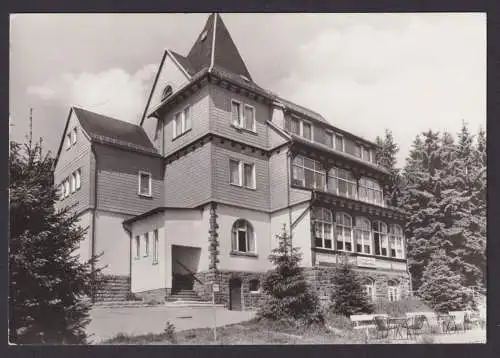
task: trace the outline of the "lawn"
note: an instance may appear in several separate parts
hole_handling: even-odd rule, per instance
[[[155,344],[208,345],[244,345],[279,344],[351,344],[374,343],[365,341],[364,333],[349,330],[332,332],[325,328],[320,326],[316,326],[307,328],[297,328],[271,322],[261,321],[253,319],[242,323],[232,324],[217,328],[217,341],[214,340],[214,331],[210,328],[200,328],[181,331],[174,334],[175,339],[170,339],[168,334],[164,333],[160,334],[151,334],[132,336],[124,334],[120,334],[113,338],[102,343],[107,344]],[[380,339],[377,343],[384,343]]]

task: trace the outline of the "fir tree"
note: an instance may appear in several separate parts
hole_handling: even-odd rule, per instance
[[[91,263],[81,263],[75,251],[86,230],[77,226],[78,218],[67,209],[56,211],[54,205],[58,195],[53,182],[52,166],[54,161],[50,154],[43,155],[41,141],[33,144],[30,137],[29,142],[23,145],[12,142],[10,146],[10,236],[9,259],[10,285],[9,306],[9,338],[12,343],[65,343],[69,344],[86,343],[85,327],[89,320],[89,303],[85,298],[91,293]]]
[[[378,148],[376,152],[376,163],[387,169],[390,173],[389,181],[387,186],[383,192],[387,202],[392,206],[399,207],[401,204],[400,198],[402,189],[402,180],[400,170],[396,166],[397,163],[396,156],[399,151],[399,146],[394,141],[393,136],[391,131],[386,129],[384,138],[377,136],[376,141]]]
[[[298,248],[293,247],[289,236],[284,227],[282,234],[276,236],[279,241],[278,247],[272,250],[269,260],[274,264],[275,268],[267,273],[262,285],[263,291],[265,294],[265,300],[260,309],[258,315],[259,317],[274,320],[289,320],[304,324],[321,323],[323,320],[320,310],[318,297],[311,291],[303,273],[303,269],[299,265],[301,258]]]
[[[332,303],[331,310],[336,314],[344,315],[348,317],[354,314],[366,313],[370,313],[373,311],[373,307],[361,283],[361,279],[352,268],[350,264],[347,261],[347,257],[344,257],[340,265],[336,269],[335,274],[332,279],[332,282],[334,286],[331,298]]]
[[[418,294],[420,298],[438,312],[443,312],[463,310],[473,305],[472,296],[463,288],[464,278],[462,274],[452,269],[453,265],[453,261],[443,250],[439,250],[432,255],[430,262],[426,267],[423,273],[422,280],[422,284],[418,290]]]

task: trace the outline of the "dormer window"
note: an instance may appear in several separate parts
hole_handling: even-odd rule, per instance
[[[207,35],[208,33],[206,29],[201,35],[200,37],[200,41],[203,42],[207,37]]]
[[[71,144],[74,145],[76,144],[77,138],[77,127],[75,127],[71,133]]]
[[[169,97],[172,93],[173,91],[171,85],[166,85],[162,93],[162,98],[161,96],[162,101]]]
[[[294,116],[292,116],[289,120],[289,129],[291,133],[298,135],[308,140],[313,140],[313,127],[311,123]]]

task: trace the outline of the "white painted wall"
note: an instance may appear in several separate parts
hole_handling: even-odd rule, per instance
[[[166,248],[165,232],[164,228],[165,224],[165,216],[163,212],[151,216],[136,222],[131,225],[132,253],[132,267],[131,292],[139,292],[162,288],[166,288],[165,279],[167,263],[165,254]],[[153,243],[154,237],[153,233],[156,228],[158,231],[158,263],[154,264],[153,259],[154,255],[153,250]],[[144,234],[149,232],[149,255],[145,258],[145,245]],[[140,257],[136,257],[136,236],[140,237]]]
[[[166,262],[165,267],[165,278],[164,287],[172,288],[172,264],[174,260],[172,256],[172,245],[190,247],[200,248],[198,265],[196,271],[198,272],[207,271],[209,266],[209,232],[209,206],[202,209],[173,209],[165,211],[165,239],[164,254]]]
[[[310,203],[306,202],[293,206],[291,209],[291,221],[294,222],[305,212],[301,219],[295,225],[292,232],[292,240],[293,246],[299,248],[302,256],[301,266],[309,267],[312,266],[311,238],[310,211],[307,209]],[[270,229],[273,240],[273,244],[272,248],[277,247],[277,242],[276,235],[281,233],[283,228],[283,224],[286,224],[286,229],[289,234],[290,232],[290,228],[289,209],[282,209],[271,214],[271,222]]]
[[[83,240],[80,241],[79,246],[73,253],[73,255],[78,255],[81,262],[87,262],[91,257],[91,239],[90,241],[91,233],[91,229],[92,220],[91,211],[87,211],[79,215],[78,225],[83,228],[87,228],[87,231],[84,236]]]
[[[270,231],[270,215],[266,213],[240,208],[219,204],[217,208],[218,221],[219,227],[218,231],[219,235],[219,269],[224,270],[244,271],[253,272],[261,272],[266,271],[272,267],[271,263],[269,262],[268,257],[271,252],[272,242],[274,238]],[[257,257],[236,256],[230,255],[231,249],[231,233],[234,222],[240,218],[248,220],[253,227],[255,235],[256,245]]]
[[[102,211],[97,211],[96,218],[96,231],[95,250],[96,254],[103,254],[98,260],[97,267],[107,266],[103,271],[104,274],[111,275],[129,275],[130,266],[129,265],[129,236],[121,223],[132,216]]]

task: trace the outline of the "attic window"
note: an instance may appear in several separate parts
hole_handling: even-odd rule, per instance
[[[171,85],[166,85],[162,93],[162,100],[166,99],[168,97],[172,94],[172,89]]]
[[[208,33],[206,29],[202,34],[201,33],[200,40],[201,42],[205,40],[207,36],[207,32]]]

